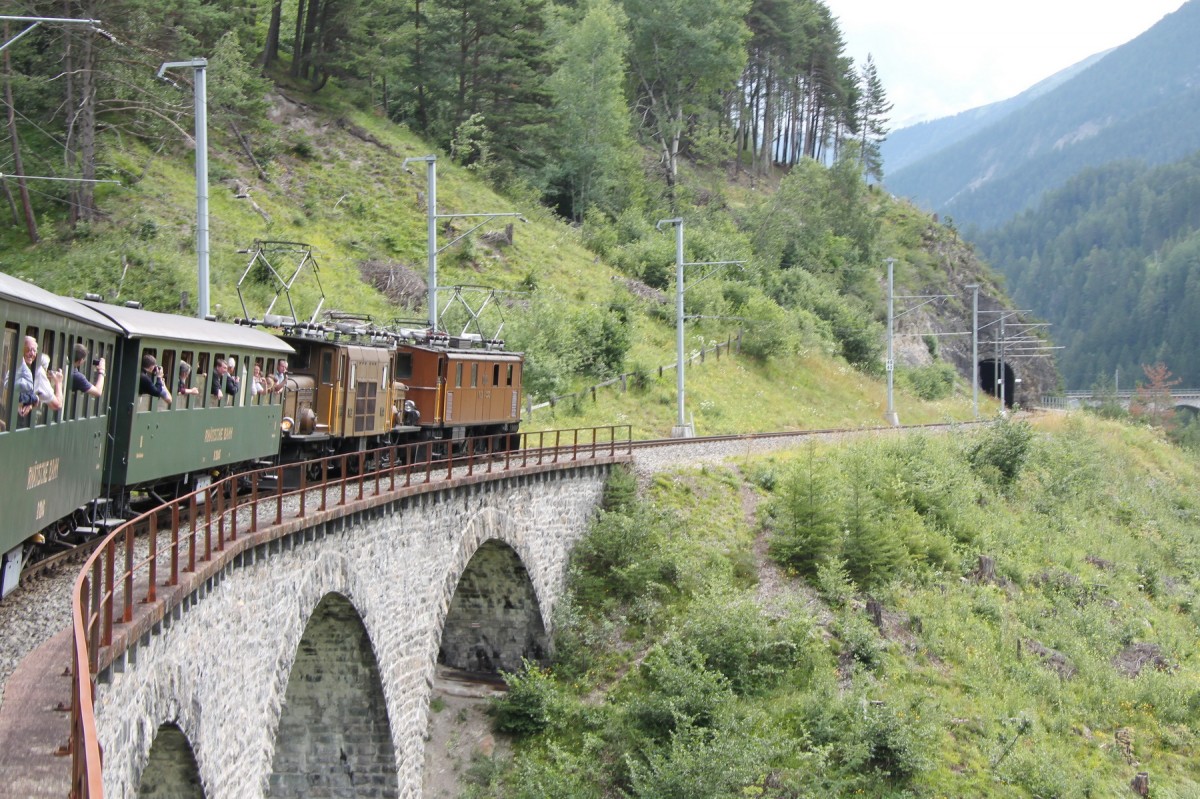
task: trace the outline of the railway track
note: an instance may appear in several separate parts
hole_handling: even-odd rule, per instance
[[[829,428],[702,436],[687,438],[667,438],[633,441],[630,446],[636,452],[645,452],[669,448],[703,449],[709,447],[732,444],[776,443],[780,446],[787,446],[788,442],[812,438],[896,432],[909,432],[917,430],[942,431],[985,423],[981,422],[964,422],[960,423],[936,423],[919,425]],[[28,566],[21,576],[21,589],[51,576],[58,575],[62,569],[83,563],[104,538],[104,535],[97,535],[74,547],[51,555]],[[336,480],[337,476],[331,473],[327,479]],[[319,483],[313,482],[309,487],[316,488]],[[570,445],[564,445],[559,449],[568,450]]]
[[[710,444],[815,438],[861,434],[874,434],[894,432],[933,431],[941,432],[990,423],[985,421],[975,421],[913,425],[864,427],[831,428],[755,433],[746,433],[685,438],[652,439],[633,442],[631,446],[635,451],[668,447],[702,446]]]

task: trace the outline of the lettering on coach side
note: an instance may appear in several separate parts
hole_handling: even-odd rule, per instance
[[[59,474],[60,462],[60,457],[49,460],[33,464],[28,468],[27,483],[27,490],[31,489],[44,485],[57,479]]]
[[[231,441],[234,436],[234,427],[218,427],[216,428],[209,428],[205,430],[204,437],[204,443],[210,443],[224,441]]]

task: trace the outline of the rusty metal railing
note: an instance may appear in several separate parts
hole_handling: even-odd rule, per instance
[[[268,467],[231,475],[133,518],[110,533],[88,559],[75,582],[73,594],[72,719],[69,748],[72,759],[71,792],[72,799],[102,799],[102,755],[97,736],[93,704],[96,675],[124,654],[137,635],[119,633],[133,623],[139,607],[158,607],[164,613],[185,596],[173,591],[187,580],[204,579],[224,556],[285,523],[344,508],[356,509],[363,500],[431,490],[450,481],[550,467],[568,468],[576,461],[632,454],[631,425],[522,433],[506,434],[453,441],[427,441]],[[288,496],[297,499],[285,509]]]

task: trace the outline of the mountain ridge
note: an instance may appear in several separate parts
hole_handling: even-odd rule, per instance
[[[1192,44],[1200,34],[1200,1],[1190,0],[1137,38],[1098,57],[1085,68],[986,127],[891,174],[884,183],[895,194],[909,197],[923,207],[952,216],[958,223],[985,229],[997,226],[1034,203],[1038,197],[1086,167],[1123,158],[1136,158],[1152,165],[1175,160],[1200,147],[1200,131],[1194,111],[1200,79],[1200,54]]]

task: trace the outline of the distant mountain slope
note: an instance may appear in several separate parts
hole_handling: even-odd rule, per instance
[[[1069,388],[1082,389],[1119,372],[1125,387],[1145,378],[1140,367],[1163,361],[1188,387],[1200,384],[1200,362],[1193,356],[1200,327],[1200,190],[1200,152],[1175,163],[1151,168],[1134,161],[1116,162],[1082,172],[1004,226],[977,236],[976,245],[1005,275],[1014,300],[1052,323],[1051,336],[1065,348],[1056,360]]]
[[[984,229],[998,226],[1082,169],[1121,159],[1137,159],[1152,165],[1174,161],[1200,148],[1200,49],[1194,45],[1200,37],[1200,0],[1191,0],[1141,36],[1112,51],[1061,84],[956,143],[892,173],[885,182],[893,193],[910,197],[923,206],[952,216],[961,225],[976,225]]]
[[[1000,121],[1088,68],[1110,51],[1103,51],[1063,70],[1011,98],[961,112],[953,116],[923,122],[892,132],[881,146],[886,172],[891,174],[955,144]]]

